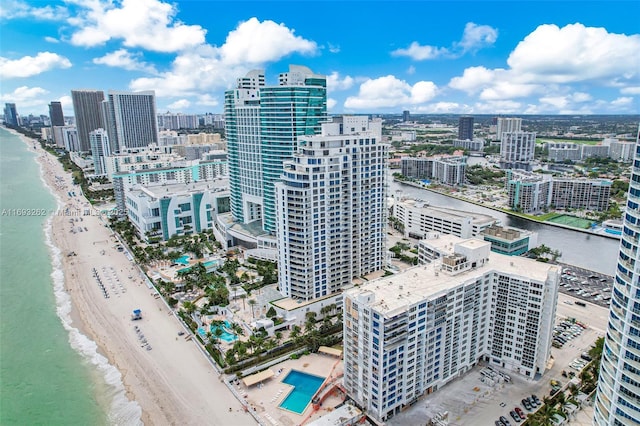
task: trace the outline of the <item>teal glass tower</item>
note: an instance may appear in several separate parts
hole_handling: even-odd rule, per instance
[[[635,158],[633,163],[617,266],[613,288],[607,333],[605,338],[594,411],[594,424],[601,426],[610,425],[614,426],[639,425],[640,421],[640,249],[640,130],[639,128],[636,144]]]
[[[234,220],[246,224],[258,224],[265,233],[275,235],[275,195],[274,184],[279,181],[283,171],[283,162],[292,158],[298,142],[298,137],[318,134],[321,130],[321,123],[327,121],[327,107],[326,76],[313,73],[308,67],[291,65],[288,72],[279,74],[278,85],[266,86],[263,70],[254,70],[238,80],[237,88],[225,92],[225,124],[227,141],[231,207]]]

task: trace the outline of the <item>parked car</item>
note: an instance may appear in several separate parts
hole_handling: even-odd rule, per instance
[[[583,352],[580,357],[584,360],[589,362],[592,361],[592,357],[588,354],[589,353]]]
[[[518,414],[514,411],[513,410],[509,412],[511,416],[516,422],[520,422],[522,420]]]
[[[514,409],[520,418],[523,420],[526,418],[525,414],[521,408],[519,407],[515,407],[515,409]]]
[[[540,403],[535,401],[532,396],[530,396],[525,399],[528,401],[532,408],[534,408],[540,405]]]
[[[521,400],[522,405],[523,405],[526,410],[531,411],[532,409],[532,407],[528,400],[528,399],[525,398]]]
[[[540,406],[541,404],[541,402],[537,396],[538,395],[532,394],[531,397],[537,406]]]

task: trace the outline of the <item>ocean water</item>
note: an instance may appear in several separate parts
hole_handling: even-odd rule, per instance
[[[74,329],[69,316],[71,300],[64,290],[64,274],[60,268],[61,262],[60,252],[51,243],[50,212],[56,211],[57,201],[44,184],[34,155],[18,137],[0,127],[0,425],[127,425],[140,423],[141,410],[137,403],[129,401],[125,396],[120,373],[96,352],[96,344]],[[27,213],[19,209],[34,209]]]

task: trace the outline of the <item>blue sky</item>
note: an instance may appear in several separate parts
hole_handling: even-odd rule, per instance
[[[0,102],[16,102],[19,114],[46,114],[49,101],[61,100],[66,114],[73,115],[69,91],[80,88],[108,90],[155,90],[158,112],[222,113],[223,93],[250,69],[265,69],[268,84],[276,84],[278,73],[288,70],[288,64],[305,65],[328,78],[328,104],[330,113],[396,113],[406,110],[416,113],[492,114],[637,114],[640,110],[640,1],[393,1],[237,1],[89,0],[43,1],[3,0],[0,6]]]

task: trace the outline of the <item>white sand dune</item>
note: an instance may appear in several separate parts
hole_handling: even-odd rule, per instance
[[[72,187],[71,175],[65,172],[56,158],[42,150],[37,143],[38,162],[42,165],[45,181],[74,215],[65,215],[63,209],[55,214],[52,225],[53,241],[62,253],[66,289],[72,300],[73,326],[97,343],[100,352],[121,372],[128,398],[137,402],[142,408],[142,421],[148,425],[255,425],[256,422],[229,390],[195,343],[177,335],[182,326],[160,299],[155,299],[150,289],[143,283],[137,267],[115,248],[116,241],[106,226],[106,218],[100,218],[83,196],[69,197],[68,191],[80,192],[79,187]],[[110,297],[105,297],[92,272],[92,268],[96,269]],[[132,309],[141,309],[143,317],[140,321],[131,321]],[[34,141],[21,135],[24,142],[33,150]],[[139,334],[143,335],[152,350],[147,350]],[[91,215],[83,215],[86,208],[91,208]],[[139,333],[133,327],[138,325]],[[71,251],[76,255],[68,256]]]

